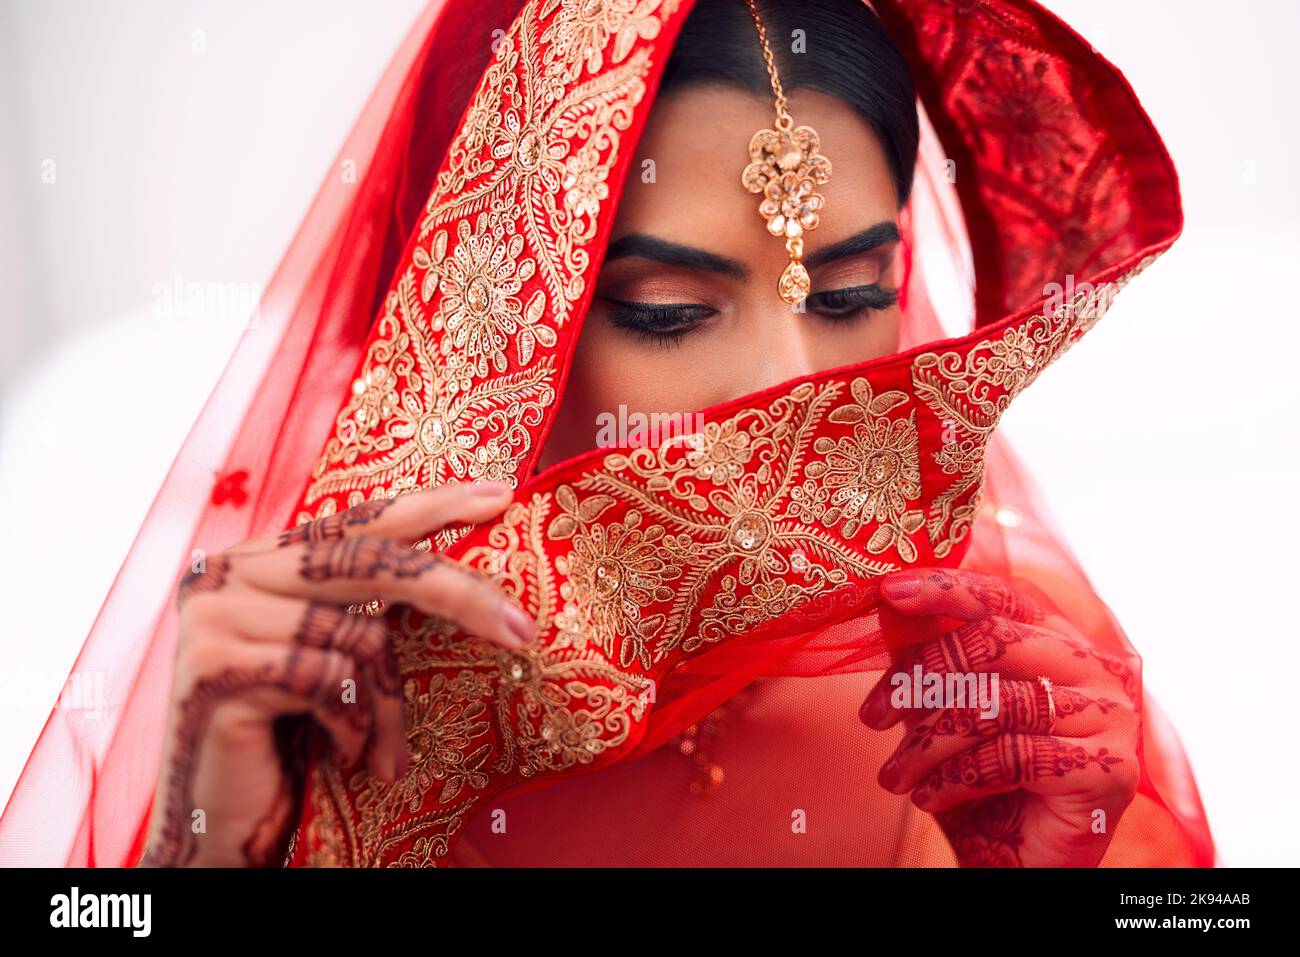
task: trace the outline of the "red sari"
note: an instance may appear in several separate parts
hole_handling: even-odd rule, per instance
[[[876,786],[874,772],[897,738],[863,728],[855,707],[891,657],[876,579],[900,568],[955,567],[1032,582],[1125,671],[1125,690],[1141,713],[1139,793],[1116,827],[1104,864],[1210,866],[1215,854],[1192,775],[1175,734],[1142,689],[1140,659],[1055,531],[995,426],[1010,403],[1102,316],[1113,296],[1175,241],[1183,225],[1175,170],[1125,78],[1064,24],[1029,0],[881,0],[873,5],[911,65],[926,120],[915,188],[902,217],[910,265],[903,297],[903,352],[779,385],[703,411],[705,429],[685,441],[631,450],[597,450],[534,474],[560,398],[628,171],[689,0],[638,0],[598,6],[562,1],[435,3],[417,21],[340,156],[357,164],[356,183],[327,180],[226,373],[177,460],[75,667],[108,671],[120,693],[103,728],[55,710],[0,821],[0,855],[5,861],[123,865],[139,860],[155,778],[177,624],[170,589],[195,548],[210,551],[371,500],[456,480],[505,479],[517,487],[516,501],[499,520],[434,539],[434,546],[496,578],[535,620],[540,638],[523,652],[505,652],[403,607],[383,608],[401,659],[412,770],[392,786],[314,753],[289,864],[364,866],[512,864],[938,864],[956,859],[933,818]],[[465,40],[503,29],[493,46]]]

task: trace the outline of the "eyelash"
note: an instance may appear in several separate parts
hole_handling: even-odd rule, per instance
[[[610,316],[612,324],[633,334],[640,340],[667,347],[681,344],[687,334],[718,311],[711,307],[695,304],[650,304],[606,299],[614,308]],[[882,289],[877,283],[815,293],[805,302],[809,311],[818,312],[821,318],[832,323],[851,323],[870,312],[888,309],[898,302],[899,291]]]
[[[822,312],[821,317],[833,322],[842,322],[856,320],[865,312],[886,310],[896,304],[899,297],[899,290],[887,290],[876,284],[870,284],[815,293],[807,298],[806,307],[817,312],[817,306],[832,313]]]
[[[718,312],[711,307],[695,304],[649,304],[607,299],[614,308],[610,316],[612,324],[633,334],[637,339],[666,347],[681,344],[687,334],[697,328],[700,323]]]

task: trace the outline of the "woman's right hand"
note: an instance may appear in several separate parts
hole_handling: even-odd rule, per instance
[[[485,521],[501,513],[513,493],[503,482],[446,486],[376,501],[208,556],[202,571],[186,573],[178,589],[180,617],[177,653],[159,777],[143,866],[261,866],[278,864],[297,812],[293,788],[277,747],[273,725],[283,715],[310,714],[324,728],[350,768],[362,760],[383,780],[392,782],[407,770],[408,756],[397,661],[383,617],[349,613],[346,606],[379,598],[448,620],[467,633],[507,648],[520,648],[534,636],[534,622],[487,577],[437,553],[412,549],[414,544],[444,526]]]

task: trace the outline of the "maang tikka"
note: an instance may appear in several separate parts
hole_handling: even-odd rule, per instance
[[[767,229],[773,236],[784,237],[791,261],[778,281],[778,291],[785,302],[795,306],[807,297],[811,289],[810,276],[802,262],[804,233],[815,228],[819,222],[818,210],[824,205],[824,199],[814,188],[830,180],[831,162],[819,153],[820,140],[815,130],[807,126],[794,127],[763,23],[753,0],[746,1],[757,28],[775,99],[776,118],[775,129],[763,129],[754,134],[749,145],[750,164],[744,170],[740,181],[749,192],[763,194],[758,212],[767,220]]]

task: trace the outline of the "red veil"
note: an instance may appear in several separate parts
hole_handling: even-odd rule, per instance
[[[410,31],[328,175],[226,371],[177,458],[73,668],[105,676],[104,718],[54,709],[0,821],[0,861],[11,864],[129,865],[140,859],[155,782],[175,643],[174,583],[195,557],[375,498],[451,481],[506,478],[519,492],[505,516],[434,544],[497,579],[537,621],[540,638],[524,652],[503,652],[402,607],[385,609],[401,658],[412,770],[393,786],[313,752],[290,864],[952,863],[954,855],[931,817],[875,785],[875,770],[898,740],[859,723],[856,707],[890,656],[875,578],[906,566],[956,566],[1033,582],[1126,673],[1126,690],[1141,709],[1140,784],[1102,863],[1212,865],[1215,854],[1194,781],[1176,736],[1142,688],[1139,659],[1040,506],[1022,468],[994,430],[1005,407],[1103,314],[1113,294],[1171,245],[1182,228],[1176,172],[1124,77],[1066,26],[1029,0],[879,0],[872,4],[913,68],[923,114],[922,150],[903,222],[909,255],[902,353],[792,382],[704,411],[705,429],[681,443],[581,456],[535,475],[629,168],[688,0],[627,0],[595,6],[568,0],[433,0]],[[892,507],[848,507],[837,496],[865,461],[886,462]],[[466,306],[471,283],[497,283],[490,328]],[[791,811],[806,815],[807,829],[792,837]]]

